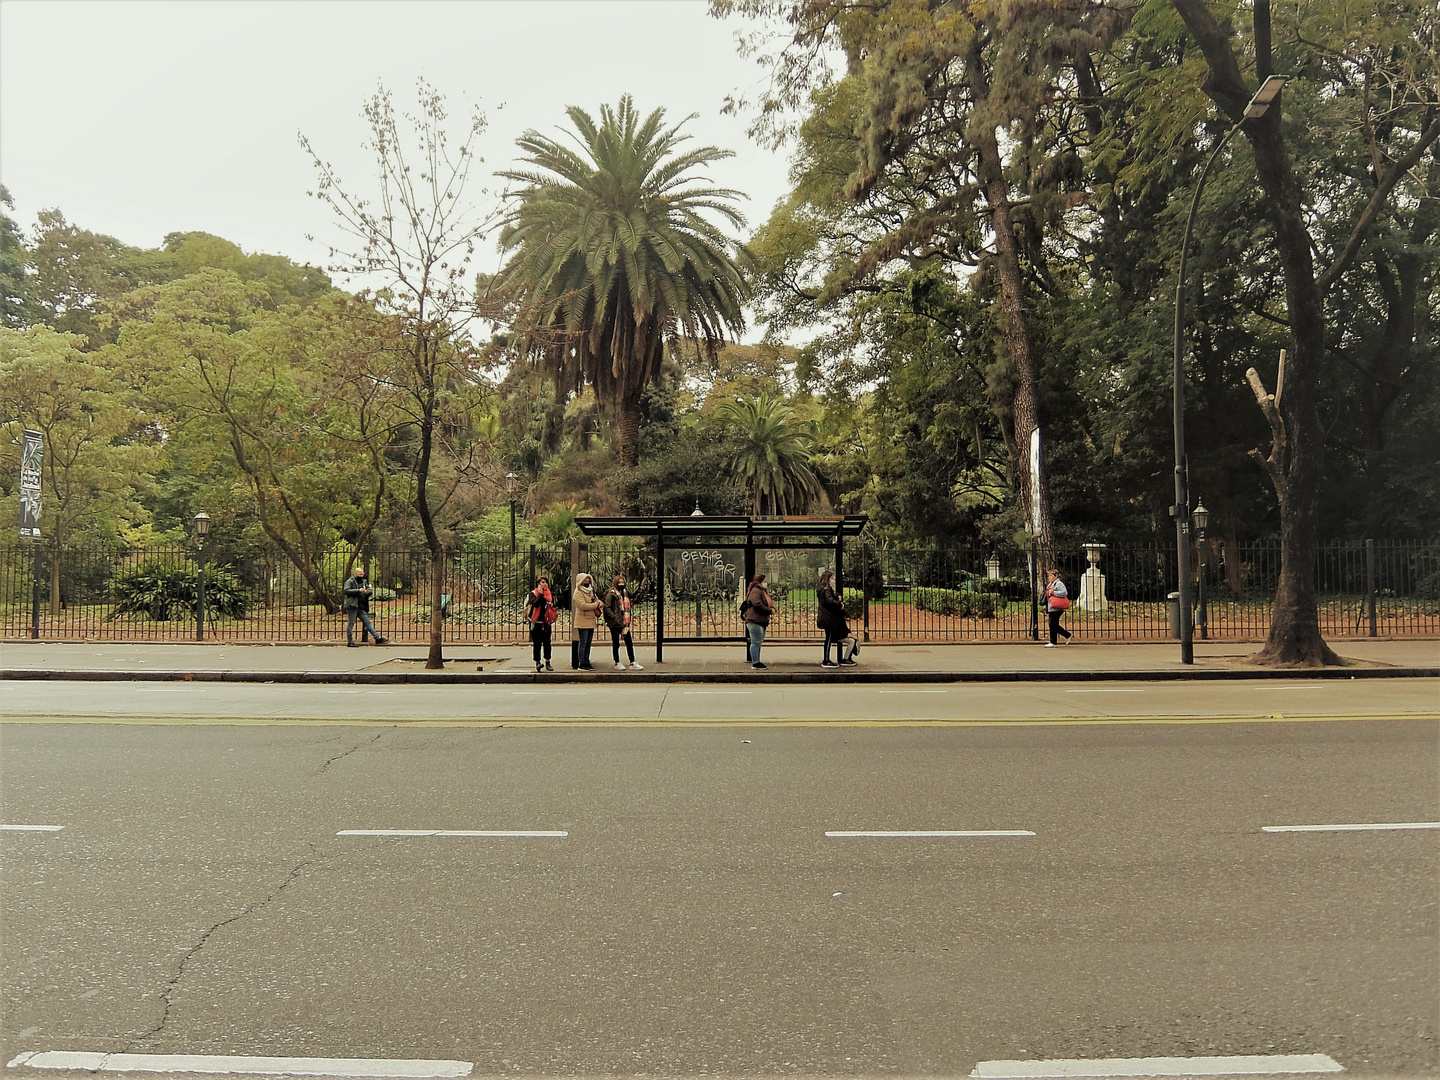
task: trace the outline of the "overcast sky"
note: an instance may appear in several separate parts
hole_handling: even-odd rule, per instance
[[[72,223],[141,246],[158,246],[169,231],[207,231],[234,241],[250,252],[264,251],[323,266],[324,249],[304,237],[337,238],[324,207],[305,195],[313,173],[296,140],[301,130],[353,187],[368,186],[371,164],[359,146],[366,133],[359,115],[362,102],[382,79],[401,107],[413,105],[415,80],[421,75],[450,97],[452,116],[463,117],[469,100],[480,103],[492,122],[481,144],[487,173],[511,164],[516,136],[529,127],[552,132],[571,103],[591,111],[629,91],[643,112],[663,105],[671,119],[699,113],[686,129],[700,142],[734,150],[738,157],[712,167],[713,182],[748,192],[747,216],[758,225],[786,190],[786,160],[747,139],[745,119],[719,115],[727,93],[754,88],[763,73],[735,52],[735,24],[708,18],[703,0],[452,0],[448,2],[256,2],[3,0],[0,4],[0,178],[15,198],[15,217],[28,231],[39,209],[58,206]]]

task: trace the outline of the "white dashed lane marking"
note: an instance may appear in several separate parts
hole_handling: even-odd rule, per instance
[[[337,836],[424,837],[542,837],[561,838],[568,837],[568,831],[522,830],[393,830],[344,830],[337,832]]]
[[[831,838],[938,838],[971,837],[1026,836],[1036,836],[1034,832],[1026,830],[872,830],[868,831],[826,831],[825,836]]]
[[[470,1076],[472,1062],[445,1060],[310,1058],[167,1054],[138,1054],[54,1051],[22,1053],[8,1063],[8,1067],[77,1070],[96,1072],[169,1072],[237,1075],[393,1078],[397,1080],[437,1080]]]
[[[1052,1078],[1085,1077],[1097,1078],[1186,1076],[1265,1075],[1304,1073],[1331,1073],[1344,1071],[1342,1066],[1325,1054],[1301,1055],[1260,1055],[1183,1057],[983,1061],[970,1074],[972,1080],[1048,1080]]]
[[[1400,823],[1366,823],[1266,826],[1262,827],[1262,831],[1269,833],[1375,831],[1431,829],[1440,829],[1440,822],[1404,822]]]

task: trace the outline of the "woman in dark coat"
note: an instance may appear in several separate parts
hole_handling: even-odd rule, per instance
[[[831,660],[831,646],[835,645],[837,661],[847,667],[856,663],[844,655],[841,645],[849,636],[849,629],[846,620],[843,603],[833,587],[833,572],[827,569],[821,573],[817,590],[817,626],[825,633],[822,667],[834,667],[838,665]]]

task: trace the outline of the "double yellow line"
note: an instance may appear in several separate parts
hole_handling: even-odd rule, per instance
[[[592,718],[489,717],[410,719],[380,718],[322,718],[250,716],[158,716],[87,714],[43,715],[6,715],[0,718],[0,724],[99,724],[161,726],[307,726],[457,728],[696,728],[719,727],[746,728],[821,727],[856,728],[940,728],[1181,725],[1212,725],[1378,721],[1440,721],[1440,714],[1428,712],[1381,712],[1341,714],[1240,714],[1211,717],[1193,717],[1169,715],[1130,716],[1096,715],[1079,717],[938,719],[726,718],[652,718],[638,717]]]

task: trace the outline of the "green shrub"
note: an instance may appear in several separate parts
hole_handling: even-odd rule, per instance
[[[944,616],[977,617],[986,618],[995,616],[998,605],[998,598],[994,593],[965,591],[930,587],[913,589],[913,600],[916,610],[927,611]]]
[[[842,602],[847,620],[862,620],[865,612],[865,595],[863,590],[847,588],[844,591]]]
[[[196,566],[192,563],[150,559],[116,575],[110,590],[117,605],[109,618],[114,619],[124,615],[143,615],[155,621],[166,621],[186,615],[192,618],[196,616]],[[250,602],[250,593],[233,573],[215,564],[207,564],[204,571],[207,616],[243,618]]]
[[[973,588],[976,593],[1002,597],[1008,601],[1019,601],[1028,599],[1030,592],[1030,585],[1027,580],[1013,577],[994,579],[976,577],[973,582]]]

